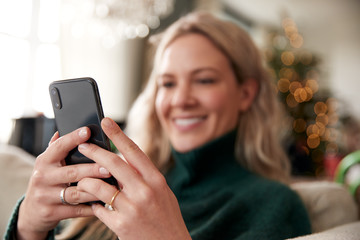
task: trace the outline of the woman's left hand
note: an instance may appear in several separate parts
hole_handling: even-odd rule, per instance
[[[101,180],[93,178],[86,178],[81,180],[78,184],[78,188],[91,194],[108,204],[114,198],[111,204],[115,211],[111,211],[99,204],[93,204],[93,210],[95,215],[122,239],[182,239],[191,239],[181,214],[177,200],[173,193],[168,186],[164,177],[140,148],[125,135],[116,123],[108,118],[104,118],[102,122],[102,127],[105,133],[112,141],[123,156],[123,158],[116,154],[103,149],[93,144],[86,143],[79,146],[80,152],[100,165],[109,170],[112,175],[116,178],[122,191],[116,195],[117,189]]]

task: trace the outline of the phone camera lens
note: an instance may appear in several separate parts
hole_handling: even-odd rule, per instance
[[[57,88],[54,87],[50,89],[50,93],[53,104],[53,106],[57,109],[61,109],[62,107],[62,105],[59,93]]]

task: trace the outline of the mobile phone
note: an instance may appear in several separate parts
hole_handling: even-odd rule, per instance
[[[81,127],[87,126],[91,131],[91,136],[88,141],[110,151],[111,149],[109,140],[102,130],[101,127],[101,121],[104,117],[98,87],[96,82],[94,79],[86,77],[87,78],[80,78],[55,81],[50,84],[49,91],[52,103],[55,119],[56,126],[60,136],[67,134]],[[81,154],[76,147],[70,151],[68,155],[65,159],[66,165],[89,163],[94,163],[94,161]],[[112,177],[103,180],[113,185],[117,186],[117,181]]]

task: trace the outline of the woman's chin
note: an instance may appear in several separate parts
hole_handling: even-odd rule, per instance
[[[172,145],[173,147],[177,152],[184,153],[191,151],[205,144],[204,140],[203,142],[183,142],[173,143]]]

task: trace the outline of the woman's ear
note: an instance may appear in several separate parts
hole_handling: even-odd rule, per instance
[[[238,97],[238,108],[239,112],[243,112],[247,111],[253,102],[258,93],[259,88],[259,84],[258,83],[255,79],[251,78],[247,79],[246,78],[245,82],[240,85],[239,84],[238,92],[239,90]]]

